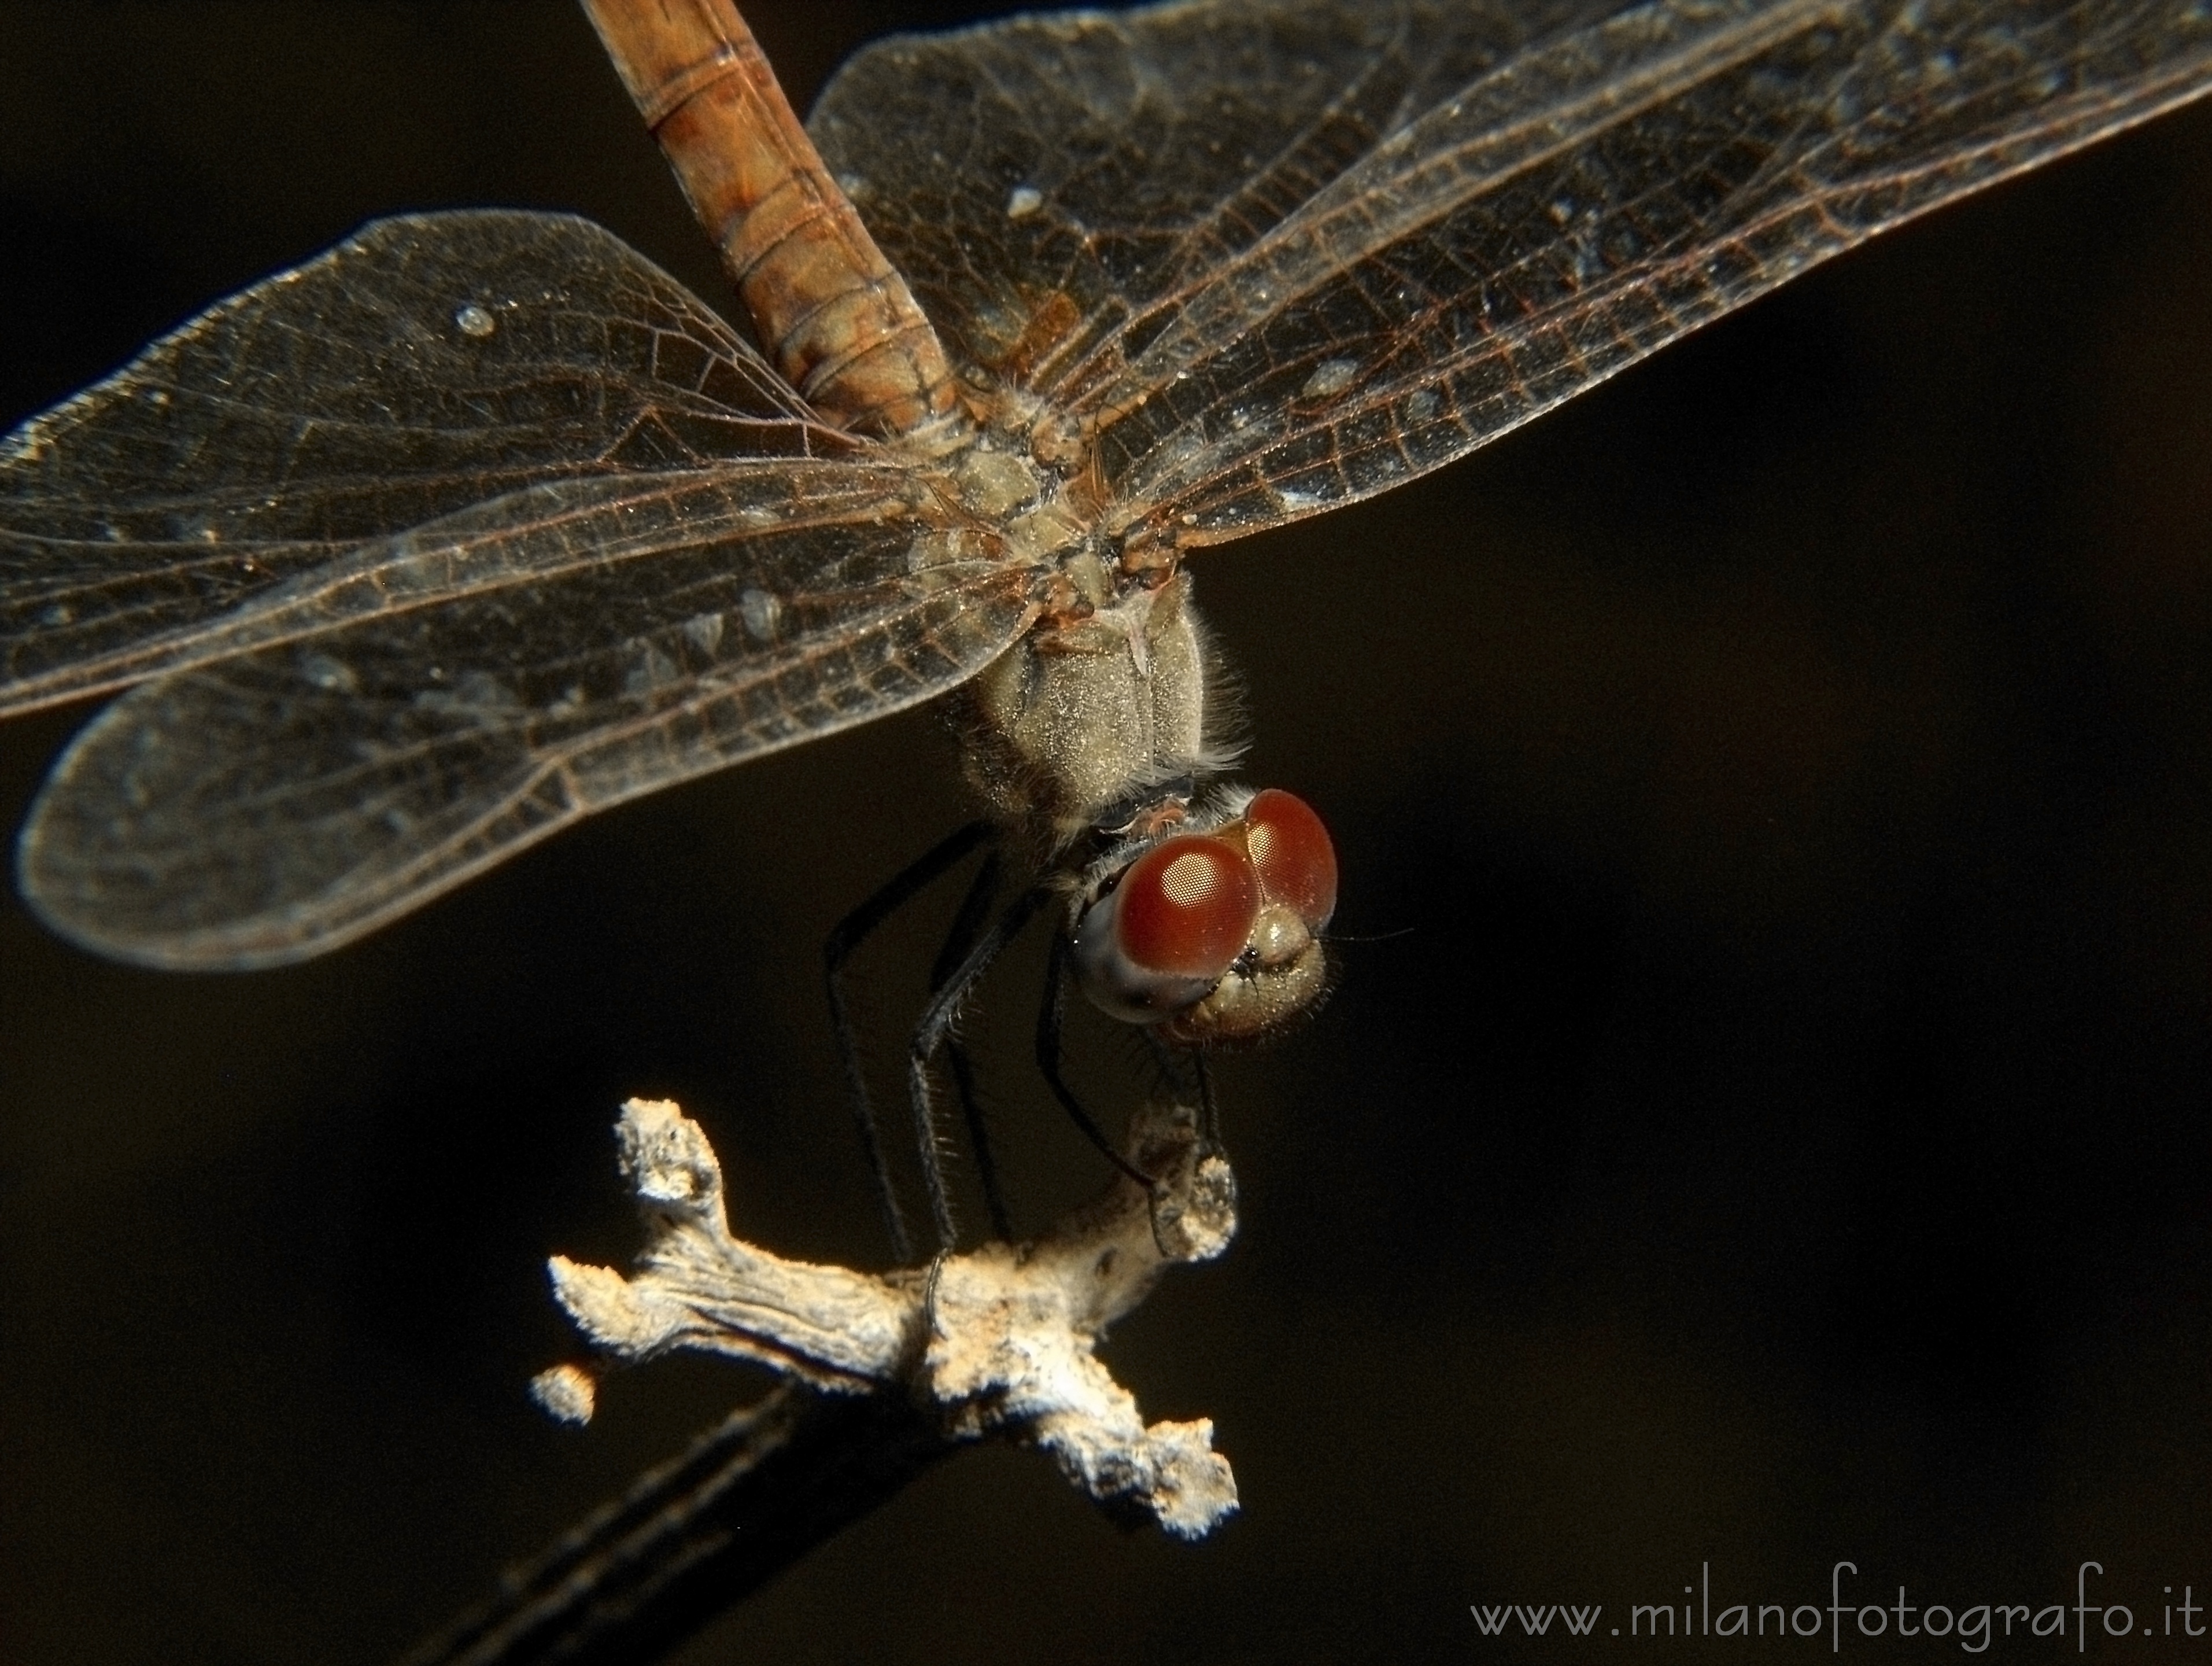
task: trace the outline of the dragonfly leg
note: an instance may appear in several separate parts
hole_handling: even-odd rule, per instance
[[[1200,1104],[1200,1152],[1201,1156],[1222,1154],[1219,1112],[1211,1074],[1203,1051],[1194,1050],[1190,1057],[1198,1084]]]
[[[842,970],[848,958],[890,915],[981,844],[993,841],[997,832],[992,823],[979,820],[963,826],[901,871],[840,921],[824,944],[825,982],[832,1027],[864,1154],[877,1183],[896,1259],[902,1264],[912,1259],[913,1245],[884,1154],[860,1052],[858,1037],[842,990]]]
[[[1158,1185],[1154,1179],[1132,1164],[1115,1146],[1066,1085],[1061,1070],[1065,991],[1067,981],[1066,970],[1067,938],[1056,933],[1052,945],[1036,1037],[1036,1062],[1054,1097],[1084,1135],[1123,1173],[1150,1191]]]
[[[942,1250],[954,1249],[957,1237],[933,1096],[929,1067],[937,1051],[947,1040],[963,1000],[1003,950],[1018,936],[1052,893],[1045,887],[1035,887],[1021,894],[969,950],[955,969],[935,989],[915,1033],[909,1050],[909,1091],[916,1143],[921,1154],[935,1225]]]
[[[994,1235],[1002,1240],[1012,1240],[1011,1221],[985,1123],[971,1056],[956,1032],[946,1037],[945,1053],[961,1104]],[[987,855],[976,873],[930,974],[930,988],[933,994],[947,982],[980,936],[998,891],[1003,865],[1000,853],[994,849]]]
[[[1152,1029],[1144,1032],[1162,1078],[1179,1094],[1194,1094],[1200,1103],[1200,1152],[1201,1155],[1222,1153],[1219,1130],[1219,1113],[1212,1078],[1204,1052],[1200,1049],[1174,1046],[1160,1038]]]

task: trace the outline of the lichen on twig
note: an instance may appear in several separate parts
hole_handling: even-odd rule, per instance
[[[1218,1256],[1235,1230],[1235,1183],[1224,1159],[1201,1148],[1194,1113],[1169,1103],[1145,1106],[1132,1118],[1127,1155],[1155,1183],[1148,1189],[1127,1178],[1034,1241],[994,1243],[883,1275],[781,1259],[734,1236],[727,1222],[719,1164],[702,1130],[669,1102],[629,1101],[618,1124],[622,1168],[647,1217],[648,1241],[629,1274],[556,1257],[550,1264],[557,1298],[602,1360],[635,1365],[679,1349],[720,1354],[758,1363],[818,1395],[878,1396],[902,1402],[948,1447],[998,1437],[1040,1448],[1087,1495],[1119,1512],[1143,1511],[1177,1537],[1202,1537],[1237,1507],[1228,1462],[1212,1450],[1211,1421],[1147,1423],[1095,1353],[1106,1329],[1139,1304],[1168,1265]],[[567,1421],[588,1420],[594,1400],[594,1373],[567,1365],[541,1374],[532,1387],[542,1407]]]

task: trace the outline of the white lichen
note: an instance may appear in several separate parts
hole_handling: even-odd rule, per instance
[[[1145,1423],[1135,1401],[1097,1359],[1095,1347],[1110,1325],[1140,1303],[1168,1264],[1210,1259],[1224,1251],[1236,1226],[1233,1177],[1219,1155],[1202,1151],[1193,1112],[1176,1105],[1149,1105],[1132,1119],[1128,1157],[1156,1182],[1149,1189],[1126,1177],[1036,1240],[996,1243],[884,1275],[784,1260],[737,1238],[728,1229],[719,1164],[703,1134],[670,1102],[629,1101],[617,1127],[623,1170],[647,1217],[648,1241],[631,1274],[552,1258],[556,1296],[603,1359],[633,1365],[682,1348],[749,1359],[824,1394],[899,1394],[952,1444],[1001,1437],[1042,1449],[1070,1480],[1102,1504],[1146,1508],[1171,1534],[1201,1537],[1237,1508],[1235,1480],[1226,1460],[1211,1448],[1211,1421]],[[542,1373],[532,1387],[543,1408],[564,1421],[587,1421],[594,1402],[592,1372],[571,1364]]]

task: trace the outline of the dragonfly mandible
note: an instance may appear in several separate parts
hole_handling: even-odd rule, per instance
[[[873,46],[847,65],[813,115],[832,217],[848,196],[884,264],[828,297],[767,278],[791,239],[747,217],[777,199],[736,190],[738,268],[760,345],[604,231],[556,216],[490,212],[393,219],[222,305],[9,441],[0,471],[0,703],[13,710],[131,685],[58,763],[19,846],[24,894],[64,935],[121,958],[177,967],[279,964],[347,942],[598,807],[959,690],[976,737],[969,773],[1036,862],[1076,848],[1070,927],[1163,840],[1250,841],[1243,800],[1198,791],[1224,759],[1189,706],[1205,659],[1182,562],[1198,549],[1365,497],[1463,455],[1721,313],[1890,225],[2196,96],[2212,76],[2212,15],[2180,3],[1708,3],[1386,6],[1205,0],[1122,14],[1022,19]],[[1228,967],[1162,994],[1093,964],[1092,988],[1159,1021],[1257,969],[1257,905]],[[732,79],[682,55],[632,82],[662,123]],[[1105,748],[1056,681],[1085,669],[1117,685],[1125,729]],[[890,342],[906,380],[854,392],[860,352]],[[1287,965],[1317,980],[1316,902]],[[830,303],[851,295],[889,309],[854,325]],[[711,217],[714,181],[686,180]]]

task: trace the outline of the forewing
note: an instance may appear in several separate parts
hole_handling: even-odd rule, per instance
[[[598,226],[562,216],[484,210],[380,221],[316,260],[252,286],[155,344],[124,370],[0,441],[0,714],[115,685],[236,648],[241,623],[296,575],[330,568],[366,544],[532,484],[738,458],[820,454],[848,445],[820,427],[756,353],[684,288]]]
[[[42,792],[19,850],[23,891],[40,914],[67,936],[121,958],[167,967],[243,968],[301,959],[356,937],[588,812],[692,775],[913,704],[970,677],[1027,626],[1027,572],[1001,561],[987,533],[949,525],[903,471],[812,463],[762,465],[538,487],[395,540],[381,563],[368,550],[339,593],[375,570],[398,590],[411,563],[465,564],[476,578],[440,587],[438,605],[394,605],[145,684],[117,702],[80,736]]]
[[[1275,28],[1339,9],[1200,2],[1082,26],[1102,61],[1120,51],[1132,106],[1168,96],[1188,109],[1263,107],[1269,87],[1213,88],[1205,77],[1266,64],[1301,125],[1269,138],[1313,171],[1300,202],[1246,216],[1247,191],[1212,221],[1176,200],[1145,274],[1176,273],[1164,289],[1084,301],[1080,322],[1036,300],[1010,362],[1045,398],[1056,445],[1093,441],[1125,535],[1191,544],[1233,536],[1374,493],[1462,455],[1713,318],[1890,225],[2203,93],[2212,78],[2212,8],[2187,0],[1671,0],[1536,32],[1437,97],[1426,79],[1391,126],[1329,166],[1330,137],[1358,134],[1340,113],[1379,74],[1404,75],[1390,21],[1414,33],[1440,64],[1480,58],[1496,20],[1480,8],[1358,7],[1359,40],[1323,64],[1341,99],[1304,87],[1267,44]],[[862,206],[933,309],[988,319],[1015,297],[1048,296],[1107,246],[1073,213],[1038,231],[1013,279],[981,283],[969,272],[957,235],[931,237],[871,197]],[[947,41],[978,91],[941,109],[927,137],[896,135],[915,155],[1039,156],[1057,130],[1024,131],[1018,101],[999,94],[1006,54],[1030,37],[1006,25]],[[1188,169],[1204,125],[1136,121],[1117,169],[1174,179]],[[1222,36],[1194,78],[1162,65],[1162,41],[1207,19]],[[842,100],[824,110],[824,134],[858,131]],[[872,179],[891,164],[874,154],[839,162]],[[1091,89],[1114,79],[1095,65],[1079,81]],[[935,84],[957,85],[957,68],[936,64]],[[1027,210],[1024,220],[1054,216],[1048,194]],[[1025,246],[986,230],[984,246]]]
[[[1270,230],[1377,144],[1530,42],[1615,9],[1620,0],[1443,0],[1442,3],[1331,5],[1272,0],[1205,0],[1115,13],[1073,12],[1012,18],[954,33],[885,38],[853,56],[824,91],[809,120],[810,134],[957,357],[1020,384],[1048,386],[1054,372],[1164,296],[1188,291]]]

